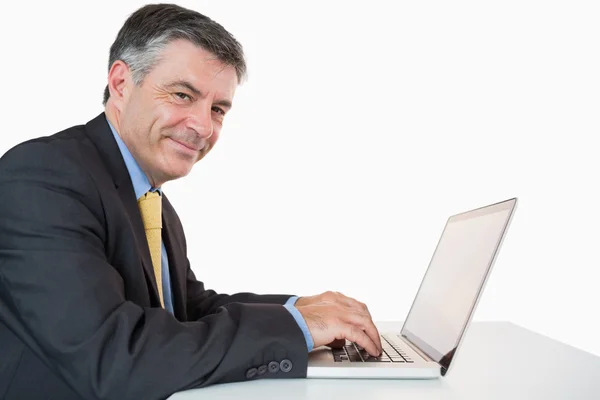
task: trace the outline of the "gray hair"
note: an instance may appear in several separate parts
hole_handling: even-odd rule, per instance
[[[134,83],[139,86],[145,77],[159,61],[160,54],[169,43],[178,39],[184,39],[213,54],[222,63],[235,68],[239,84],[243,81],[246,75],[246,66],[242,47],[234,37],[219,24],[207,17],[195,11],[173,4],[151,4],[143,7],[134,12],[124,23],[110,49],[108,71],[116,60],[121,60],[129,66]],[[110,94],[107,84],[104,93],[103,103],[105,106]]]

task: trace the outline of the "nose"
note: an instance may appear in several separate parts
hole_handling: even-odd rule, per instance
[[[188,119],[188,127],[197,133],[203,139],[207,140],[211,137],[214,132],[211,111],[212,113],[211,107],[202,105],[204,106],[194,108]]]

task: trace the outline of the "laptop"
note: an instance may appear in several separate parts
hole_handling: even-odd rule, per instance
[[[451,216],[447,221],[411,307],[400,332],[380,332],[383,351],[381,357],[373,357],[355,343],[347,341],[343,348],[337,349],[321,346],[312,350],[309,354],[307,378],[380,378],[403,379],[434,379],[446,375],[458,353],[461,342],[469,325],[517,206],[517,197],[507,200]]]

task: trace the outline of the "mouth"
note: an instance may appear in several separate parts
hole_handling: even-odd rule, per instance
[[[179,141],[175,139],[171,138],[168,138],[171,140],[180,147],[189,152],[193,152],[197,153],[201,151],[203,147],[197,147],[191,144]]]

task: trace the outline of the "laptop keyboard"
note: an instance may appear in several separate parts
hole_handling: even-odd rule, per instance
[[[398,346],[386,335],[382,335],[381,340],[383,351],[381,357],[374,357],[370,355],[360,346],[353,342],[346,341],[346,345],[342,348],[338,349],[332,349],[334,360],[336,362],[374,362],[397,363],[413,363],[413,362],[403,349]]]

